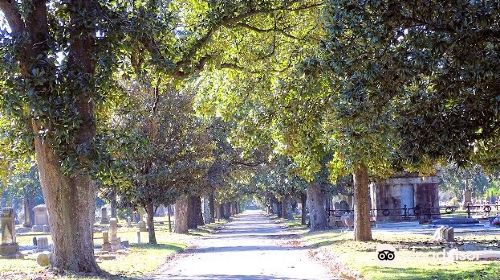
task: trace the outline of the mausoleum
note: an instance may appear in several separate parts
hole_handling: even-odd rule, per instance
[[[438,186],[440,182],[439,178],[435,176],[423,177],[407,175],[408,176],[395,177],[379,182],[372,182],[370,185],[371,209],[375,209],[372,214],[377,221],[426,220],[433,218],[439,218],[439,207]]]

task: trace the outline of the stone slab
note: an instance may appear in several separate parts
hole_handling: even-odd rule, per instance
[[[431,221],[430,224],[437,225],[447,225],[466,224],[479,224],[479,220],[471,218],[444,218],[440,219],[436,219]]]

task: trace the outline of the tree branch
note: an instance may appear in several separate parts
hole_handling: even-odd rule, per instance
[[[4,14],[11,29],[13,34],[19,35],[20,34],[24,31],[25,27],[25,25],[21,17],[20,13],[16,4],[14,0],[0,0],[0,9]]]
[[[265,9],[256,9],[254,7],[243,13],[234,17],[224,17],[210,28],[204,36],[194,43],[181,60],[175,63],[176,72],[175,76],[181,78],[187,75],[182,69],[183,68],[190,64],[191,60],[197,52],[209,42],[215,32],[216,32],[222,27],[229,27],[237,25],[238,22],[242,20],[259,14],[263,14],[278,11],[299,11],[318,7],[324,4],[322,1],[317,3],[303,5],[293,8],[291,6],[300,1],[293,1],[290,3],[277,7]],[[212,58],[204,56],[200,60],[192,69],[201,70],[210,58]],[[284,34],[286,36],[291,36],[290,34]]]

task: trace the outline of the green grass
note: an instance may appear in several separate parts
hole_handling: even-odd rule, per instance
[[[353,232],[344,233],[337,230],[316,233],[306,233],[302,238],[304,242],[313,248],[324,247],[341,262],[348,270],[346,278],[357,278],[360,274],[367,279],[377,280],[388,279],[406,280],[415,279],[497,279],[500,274],[500,261],[484,261],[474,262],[464,261],[454,262],[442,256],[443,248],[428,242],[431,236],[423,234],[399,234],[374,232],[374,241],[368,242],[356,242],[352,240]],[[457,240],[461,242],[473,243],[480,247],[495,248],[495,236],[482,234],[474,235],[467,235],[458,235]],[[393,261],[381,261],[377,259],[376,247],[380,244],[390,244],[397,249],[396,256]]]
[[[77,275],[65,275],[55,276],[48,273],[47,269],[38,266],[33,255],[24,259],[0,259],[0,279],[30,279],[40,276],[44,279],[79,279],[83,280],[98,279],[138,279],[154,272],[174,254],[185,249],[193,238],[197,235],[208,234],[214,231],[222,225],[223,221],[213,224],[207,225],[186,235],[182,235],[168,232],[168,224],[156,224],[155,227],[158,245],[152,245],[146,244],[148,241],[148,232],[141,232],[141,244],[137,244],[137,228],[127,228],[122,222],[122,226],[118,231],[118,236],[123,240],[128,240],[130,244],[128,255],[118,255],[117,260],[104,260],[99,263],[100,268],[109,275],[97,277],[93,277]],[[33,236],[48,236],[50,241],[50,236],[42,234],[29,234],[25,235],[18,235],[17,242],[21,245],[31,245]],[[102,245],[102,234],[97,231],[94,235],[94,245],[98,247]]]

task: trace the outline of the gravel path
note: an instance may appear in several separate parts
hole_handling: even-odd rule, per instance
[[[326,268],[308,257],[308,249],[284,245],[283,238],[290,233],[268,218],[261,211],[251,210],[241,214],[225,226],[220,232],[198,240],[195,248],[187,251],[164,266],[159,271],[152,279],[187,279],[191,280],[220,279],[226,280],[239,279],[252,280],[275,279],[297,280],[304,279],[319,279],[323,280],[332,279]]]

